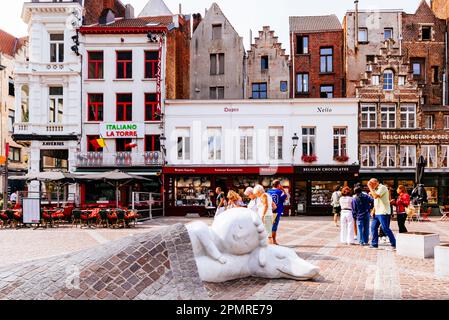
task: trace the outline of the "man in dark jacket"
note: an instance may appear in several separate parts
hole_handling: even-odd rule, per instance
[[[354,192],[355,194],[352,202],[353,212],[353,216],[356,221],[357,225],[358,233],[358,238],[360,245],[364,246],[368,245],[369,241],[370,217],[370,213],[374,206],[374,199],[365,193],[360,185],[356,185]]]

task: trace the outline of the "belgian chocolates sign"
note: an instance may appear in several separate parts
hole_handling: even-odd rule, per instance
[[[359,174],[360,166],[300,166],[295,168],[295,173],[306,178],[313,178],[313,179],[325,177],[330,179],[335,178],[346,178],[357,177]]]

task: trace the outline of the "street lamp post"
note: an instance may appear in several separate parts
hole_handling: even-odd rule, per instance
[[[294,164],[295,152],[298,146],[299,142],[299,138],[297,134],[298,133],[294,133],[294,136],[292,138],[293,143],[292,158],[292,164]]]

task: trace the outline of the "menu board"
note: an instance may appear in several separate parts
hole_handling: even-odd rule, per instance
[[[26,224],[39,224],[41,219],[41,203],[39,198],[23,198],[23,223]]]

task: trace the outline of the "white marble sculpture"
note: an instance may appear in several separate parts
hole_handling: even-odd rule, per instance
[[[202,222],[196,222],[187,225],[200,277],[204,282],[223,282],[252,276],[271,279],[282,278],[297,280],[309,280],[319,275],[319,268],[298,257],[294,250],[280,246],[268,245],[266,232],[260,217],[252,211],[244,208],[228,210],[215,219],[211,227]]]

